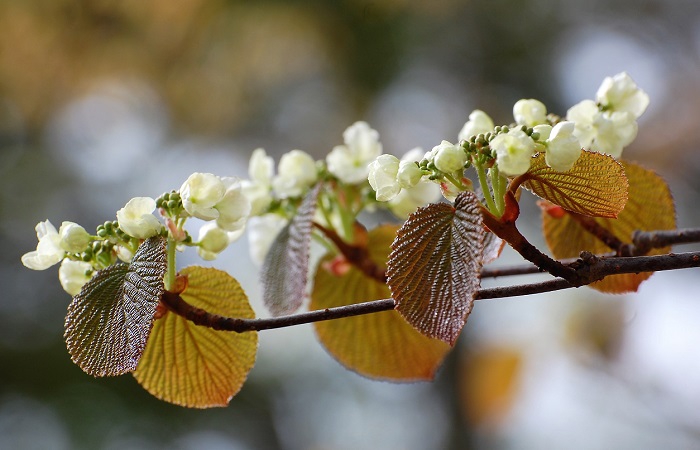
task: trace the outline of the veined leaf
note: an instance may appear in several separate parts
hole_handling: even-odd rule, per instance
[[[156,321],[145,351],[134,374],[137,381],[150,393],[161,400],[187,407],[204,408],[216,406],[226,406],[230,400],[240,389],[254,364],[257,350],[257,332],[238,333],[214,330],[203,326],[197,326],[171,311],[167,311],[164,316]],[[189,267],[179,273],[188,278],[187,288],[180,295],[185,302],[214,314],[240,318],[254,318],[254,313],[240,284],[226,273],[213,268]]]
[[[310,244],[313,218],[321,185],[319,182],[305,197],[292,220],[280,232],[273,243],[265,259],[261,272],[261,280],[263,288],[263,302],[274,317],[293,313],[301,306],[305,298],[308,279]]]
[[[633,163],[622,162],[629,182],[629,199],[625,208],[616,219],[594,218],[596,222],[612,232],[621,242],[630,243],[634,231],[670,230],[675,228],[675,208],[671,192],[664,180],[654,173]],[[543,230],[547,244],[556,259],[575,257],[584,250],[599,254],[609,252],[610,248],[584,229],[568,214],[557,217],[544,211],[543,216]],[[634,292],[644,280],[651,276],[651,271],[637,274],[625,274],[609,276],[589,286],[603,292],[614,293]],[[668,253],[670,247],[650,250],[651,255]]]
[[[157,236],[142,242],[130,264],[117,264],[100,271],[87,283],[69,305],[65,323],[65,336],[67,347],[73,361],[87,373],[94,376],[114,376],[133,371],[141,357],[150,332],[156,310],[164,289],[163,279],[166,271],[165,238]]]
[[[329,321],[313,323],[320,342],[345,367],[367,377],[397,381],[429,380],[434,377],[436,371],[450,347],[442,341],[424,336],[407,323],[396,310]],[[337,275],[332,272],[334,255],[327,255],[320,263],[316,273],[310,308],[316,310],[381,299],[390,297],[390,291],[386,285],[368,277],[353,266]],[[377,265],[384,267],[398,227],[387,225],[370,230],[368,246],[370,257]]]
[[[533,158],[529,171],[520,177],[523,186],[538,196],[567,210],[588,216],[613,218],[618,216],[625,206],[628,196],[628,182],[622,165],[608,155],[587,151],[583,151],[573,168],[566,172],[558,172],[548,167],[545,161],[545,155],[541,153]]]
[[[431,204],[416,211],[401,227],[393,244],[387,270],[388,284],[397,303],[397,310],[415,327],[425,335],[440,339],[453,345],[461,331],[472,308],[474,294],[478,288],[484,248],[484,230],[478,199],[473,192],[463,192],[456,198],[454,206],[444,203]]]

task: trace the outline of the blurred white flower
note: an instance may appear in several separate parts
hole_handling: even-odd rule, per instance
[[[59,234],[61,241],[61,247],[68,252],[76,253],[83,252],[87,247],[90,241],[90,236],[83,227],[73,222],[68,221],[64,221],[59,230]]]
[[[163,226],[159,220],[152,214],[156,207],[156,201],[149,197],[136,197],[128,201],[124,207],[117,211],[116,215],[120,228],[128,235],[138,239],[146,239],[157,234],[162,230]]]
[[[215,260],[219,253],[220,253],[227,248],[230,242],[229,233],[226,231],[218,227],[215,222],[207,222],[199,230],[197,251],[200,257],[205,260]]]
[[[243,193],[241,184],[239,179],[234,177],[224,177],[221,180],[225,188],[224,194],[214,207],[218,214],[216,221],[217,226],[227,231],[236,231],[243,228],[250,213],[251,209],[251,203],[247,196]]]
[[[412,187],[402,189],[399,194],[389,201],[388,205],[391,212],[401,219],[405,219],[418,208],[427,204],[437,202],[441,196],[441,190],[439,185],[431,181],[426,180],[419,183]]]
[[[463,171],[466,162],[468,157],[462,146],[455,145],[445,140],[443,140],[440,145],[434,147],[431,153],[433,156],[433,162],[438,170],[450,174]]]
[[[604,111],[621,112],[628,112],[632,114],[635,119],[641,116],[646,109],[649,103],[649,97],[644,91],[640,89],[632,79],[625,71],[612,77],[606,77],[603,81],[597,92],[596,97],[597,102],[602,106]]]
[[[272,201],[271,193],[274,170],[274,162],[272,158],[267,155],[264,149],[260,148],[254,150],[251,156],[248,169],[249,179],[240,181],[243,192],[251,203],[251,215],[258,215],[264,213],[267,209]]]
[[[398,158],[389,154],[382,154],[369,165],[368,180],[373,190],[376,190],[376,200],[384,202],[392,199],[400,192],[401,188],[398,182],[397,177],[400,163]]]
[[[537,142],[544,142],[548,139],[550,135],[552,130],[552,126],[547,124],[541,124],[533,127],[533,132],[538,134]]]
[[[292,150],[281,157],[278,167],[278,174],[273,180],[272,185],[277,196],[281,198],[298,197],[302,195],[309,187],[315,183],[318,178],[315,161],[310,155],[303,151],[299,150]]]
[[[493,131],[494,127],[494,122],[487,114],[480,110],[474,110],[469,116],[469,120],[464,125],[458,135],[458,141],[469,140],[472,136],[476,136],[479,134],[485,134]]]
[[[61,239],[57,231],[50,221],[46,220],[37,224],[35,228],[38,240],[38,244],[36,250],[25,254],[20,258],[23,265],[30,269],[37,270],[44,270],[60,262],[64,257],[66,252],[61,245]]]
[[[368,171],[368,165],[382,153],[382,145],[379,141],[379,134],[365,122],[360,121],[347,128],[343,134],[345,145],[340,145],[333,148],[326,158],[328,170],[341,181],[350,184],[359,184],[367,181]]]
[[[91,279],[93,272],[93,268],[91,264],[86,262],[64,259],[59,269],[58,273],[60,284],[66,292],[72,296],[77,295],[85,284]]]
[[[535,125],[542,124],[547,122],[546,116],[547,112],[546,107],[543,103],[535,99],[521,99],[514,104],[513,113],[515,120],[518,125],[525,125],[529,127],[534,127]]]
[[[250,256],[254,263],[261,266],[272,244],[279,233],[286,225],[288,220],[278,214],[270,213],[261,216],[257,216],[249,218],[248,235]]]
[[[114,248],[116,252],[118,258],[122,261],[128,263],[130,263],[133,258],[134,254],[130,249],[121,245],[116,245]]]
[[[519,129],[514,129],[505,134],[500,134],[490,141],[490,147],[496,154],[496,162],[501,173],[507,176],[517,176],[527,172],[530,166],[531,160],[535,150],[535,143],[526,133]]]
[[[548,166],[559,172],[564,172],[571,169],[579,157],[581,152],[581,146],[578,140],[573,134],[575,127],[573,122],[563,121],[554,126],[549,134],[546,144],[546,152],[545,159]]]

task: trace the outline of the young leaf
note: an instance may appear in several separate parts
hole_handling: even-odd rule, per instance
[[[254,364],[257,350],[257,332],[234,333],[198,326],[168,310],[164,316],[156,321],[145,351],[134,373],[134,377],[149,393],[162,400],[186,407],[203,408],[226,405],[242,386]],[[180,295],[188,304],[215,314],[241,318],[254,318],[254,313],[240,284],[226,273],[212,268],[188,267],[179,273],[188,278],[187,288]]]
[[[415,327],[425,335],[440,339],[453,345],[462,329],[472,308],[474,294],[478,288],[484,248],[484,228],[477,198],[473,192],[463,192],[456,198],[454,206],[444,203],[431,204],[416,211],[401,227],[393,244],[387,270],[388,284],[397,303],[397,310]]]
[[[264,261],[261,273],[261,280],[263,288],[263,302],[274,317],[293,313],[301,306],[305,297],[308,280],[309,252],[313,218],[321,185],[317,184],[305,197],[291,221],[278,235],[272,245]]]
[[[628,196],[628,183],[622,165],[608,155],[583,151],[573,168],[566,172],[558,172],[548,167],[545,161],[545,155],[541,153],[533,158],[529,171],[518,178],[523,186],[540,197],[565,209],[579,214],[596,217],[617,217],[625,206]]]
[[[164,279],[166,264],[165,238],[157,236],[144,241],[137,250],[131,264],[117,264],[100,271],[87,283],[69,305],[65,323],[65,336],[67,347],[73,361],[87,373],[94,376],[114,376],[133,371],[141,357],[150,332],[157,306],[164,290]]]
[[[443,342],[423,335],[406,322],[396,310],[330,321],[313,323],[320,342],[342,365],[366,377],[396,381],[431,380],[450,347]],[[310,308],[316,310],[391,297],[386,285],[370,278],[353,266],[334,274],[332,270],[333,255],[327,255],[320,263],[315,276]],[[371,259],[379,266],[385,266],[391,243],[398,227],[387,225],[369,231],[368,249]]]
[[[594,218],[596,222],[609,230],[624,243],[630,243],[634,231],[668,230],[675,229],[675,209],[670,190],[664,180],[654,173],[633,163],[622,162],[629,182],[629,199],[625,208],[616,219]],[[556,259],[575,257],[584,250],[599,254],[609,252],[610,248],[586,230],[568,214],[553,214],[543,211],[543,230],[547,244]],[[609,276],[589,286],[603,292],[614,293],[634,292],[642,282],[651,276],[650,272],[635,274],[626,274]],[[649,254],[664,254],[670,251],[670,247],[651,250]]]

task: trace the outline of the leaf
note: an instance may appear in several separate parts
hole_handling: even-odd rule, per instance
[[[423,335],[406,322],[396,310],[322,322],[316,322],[314,326],[319,340],[329,353],[347,368],[367,377],[397,381],[431,380],[450,347],[443,342]],[[310,308],[316,310],[381,299],[390,297],[390,291],[386,285],[368,277],[354,267],[341,269],[342,274],[333,274],[334,255],[326,255],[320,263],[316,272],[312,294]],[[387,225],[369,231],[368,251],[372,260],[381,267],[385,266],[391,243],[398,227]]]
[[[671,192],[664,180],[653,172],[645,169],[633,163],[622,162],[629,182],[629,199],[625,208],[616,219],[594,218],[595,221],[612,232],[617,238],[626,243],[630,243],[634,231],[670,230],[675,228],[675,208]],[[581,227],[568,213],[559,218],[544,211],[543,216],[543,230],[547,244],[554,257],[558,259],[576,257],[584,250],[597,254],[607,253],[611,249]],[[635,274],[625,274],[609,276],[589,286],[603,292],[614,293],[634,292],[642,282],[651,276],[650,272]],[[670,252],[670,247],[651,250],[649,254],[664,254]]]
[[[497,236],[491,232],[486,232],[484,239],[484,243],[483,260],[482,264],[485,265],[496,260],[499,257],[505,246],[505,241]]]
[[[134,375],[136,379],[149,393],[162,400],[186,407],[203,408],[226,405],[241,388],[254,364],[257,350],[257,332],[236,333],[197,326],[171,311],[166,311],[165,315],[155,322],[148,344]],[[213,268],[189,267],[179,273],[188,278],[187,288],[180,294],[183,300],[193,306],[223,316],[242,318],[254,318],[254,313],[250,306],[246,295],[238,282],[226,273]]]
[[[87,283],[69,305],[65,323],[65,336],[67,347],[73,361],[87,373],[94,376],[114,376],[133,371],[141,357],[150,332],[156,310],[164,289],[163,280],[167,265],[166,261],[165,238],[157,236],[144,241],[137,250],[131,264],[117,264],[100,271]]]
[[[608,155],[593,152],[583,151],[573,168],[566,172],[557,172],[546,165],[544,152],[533,158],[529,171],[520,177],[523,186],[538,196],[570,211],[589,216],[614,218],[624,209],[628,196],[628,182],[622,165]]]
[[[321,185],[319,182],[305,197],[291,221],[280,232],[273,243],[264,261],[261,273],[261,280],[263,288],[263,300],[265,305],[274,317],[294,313],[303,303],[307,291],[310,244],[313,218]]]
[[[493,426],[501,422],[507,415],[513,405],[514,400],[517,395],[522,372],[524,357],[518,349],[506,347],[480,347],[471,350],[462,357],[458,379],[461,404],[465,417],[472,426]]]
[[[456,198],[454,206],[444,203],[431,204],[414,212],[399,230],[388,261],[388,284],[397,303],[396,309],[415,327],[425,335],[440,339],[453,345],[461,331],[472,308],[474,294],[478,288],[484,248],[484,228],[477,198],[473,192],[463,192]]]

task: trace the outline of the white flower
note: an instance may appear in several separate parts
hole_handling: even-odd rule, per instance
[[[526,133],[519,129],[514,129],[505,134],[500,134],[490,141],[490,147],[496,154],[496,162],[501,173],[507,176],[517,176],[527,172],[530,166],[532,156],[535,150],[535,143]]]
[[[397,180],[397,176],[400,164],[399,159],[392,155],[386,154],[382,154],[369,165],[369,170],[368,179],[372,189],[376,191],[376,199],[383,202],[391,200],[400,192],[401,188]]]
[[[573,122],[563,121],[553,127],[546,143],[547,148],[545,158],[547,165],[558,172],[564,172],[571,169],[580,155],[581,151],[581,146],[578,140],[573,134],[575,127]]]
[[[221,180],[225,188],[224,194],[218,202],[214,205],[214,209],[219,213],[216,219],[216,225],[227,231],[237,231],[243,228],[250,213],[251,209],[251,205],[247,196],[243,193],[240,180],[234,177],[224,177]]]
[[[37,270],[44,270],[60,262],[65,257],[65,251],[62,247],[60,237],[54,226],[47,220],[37,224],[35,228],[38,240],[38,244],[36,250],[23,255],[21,259],[23,265],[30,269]]]
[[[437,202],[441,196],[440,186],[434,182],[425,180],[415,185],[414,187],[402,189],[399,194],[389,201],[388,205],[393,214],[402,219],[405,219],[418,208],[427,204]]]
[[[114,248],[116,252],[118,258],[122,261],[128,263],[130,263],[133,258],[134,254],[130,249],[121,245],[116,245]]]
[[[90,236],[83,227],[73,222],[68,221],[64,221],[61,226],[58,232],[61,240],[61,247],[68,252],[76,253],[83,252],[87,247],[90,241]]]
[[[208,222],[201,227],[199,231],[197,252],[203,260],[214,260],[218,255],[220,253],[227,248],[230,242],[229,233],[226,231],[220,228],[213,222]]]
[[[302,195],[309,187],[315,183],[318,177],[315,162],[313,158],[305,152],[300,150],[292,150],[281,157],[278,168],[278,174],[274,179],[272,183],[275,192],[281,198],[298,197]]]
[[[279,233],[287,225],[287,219],[277,214],[272,213],[250,218],[249,223],[248,230],[249,250],[251,258],[256,265],[261,266],[272,244]]]
[[[515,120],[518,125],[525,125],[529,127],[533,127],[536,125],[544,123],[547,121],[546,116],[546,106],[540,101],[533,99],[521,99],[514,104],[513,113]]]
[[[64,259],[60,267],[58,273],[60,284],[66,292],[72,296],[78,295],[85,284],[91,279],[93,272],[93,268],[91,264],[83,261],[76,261]]]
[[[253,151],[249,162],[248,172],[250,179],[256,183],[270,186],[274,171],[274,160],[268,156],[263,148],[258,148]]]
[[[570,108],[567,113],[567,120],[574,122],[575,126],[574,135],[579,141],[582,147],[589,150],[608,154],[616,158],[620,157],[624,147],[630,144],[636,136],[638,128],[634,115],[630,112],[618,111],[609,111],[601,112],[593,100],[585,100]]]
[[[251,202],[249,198],[243,191],[242,184],[238,178],[232,177],[226,177],[222,178],[209,173],[194,173],[184,182],[180,189],[180,193],[185,210],[191,215],[206,221],[216,220],[219,227],[229,231],[237,231],[243,227],[251,211]]]
[[[382,145],[379,141],[379,136],[377,131],[369,127],[368,123],[359,121],[347,128],[343,134],[345,145],[335,146],[326,158],[326,160],[329,172],[335,176],[341,181],[350,184],[358,184],[363,182],[367,179],[368,173],[368,165],[382,153]]]
[[[272,181],[274,170],[274,162],[272,158],[268,157],[264,149],[258,148],[252,152],[248,171],[250,179],[241,181],[242,192],[246,195],[251,204],[251,215],[259,215],[265,212],[272,201],[271,191],[272,187]]]
[[[632,114],[635,119],[642,115],[646,109],[649,103],[649,96],[642,90],[641,90],[627,73],[623,72],[611,77],[606,77],[603,81],[597,92],[596,97],[597,102],[602,106],[604,111],[623,112],[628,112]]]
[[[596,117],[594,124],[597,134],[590,148],[593,151],[608,154],[617,159],[621,156],[623,149],[635,139],[638,131],[638,126],[633,114],[629,112],[610,112],[606,111]]]
[[[397,176],[397,180],[400,186],[405,189],[411,188],[417,185],[421,180],[423,176],[422,170],[418,167],[417,162],[420,162],[424,157],[425,153],[421,147],[416,147],[403,155],[400,161]]]
[[[545,142],[549,137],[552,130],[552,126],[547,124],[541,124],[533,127],[533,131],[539,135],[537,141],[540,142]]]
[[[458,141],[469,140],[472,136],[476,136],[479,134],[485,134],[493,131],[494,127],[494,122],[487,114],[480,110],[474,110],[469,116],[469,120],[464,125],[458,135]]]
[[[215,209],[215,205],[222,199],[226,191],[226,187],[221,179],[217,176],[210,173],[192,173],[180,188],[180,193],[184,209],[192,216],[205,220],[216,220],[219,216],[219,212]]]
[[[116,215],[120,228],[127,234],[138,239],[146,239],[159,233],[163,227],[161,223],[152,213],[156,207],[155,200],[149,197],[135,197],[128,202],[124,207],[117,211]]]
[[[445,180],[440,183],[439,188],[440,186],[440,191],[443,197],[449,201],[454,201],[458,195],[462,192],[462,189],[456,186],[449,181]]]
[[[433,162],[437,169],[445,173],[451,174],[455,172],[463,170],[468,157],[466,153],[462,147],[443,140],[440,145],[434,147],[431,153],[433,154]]]

